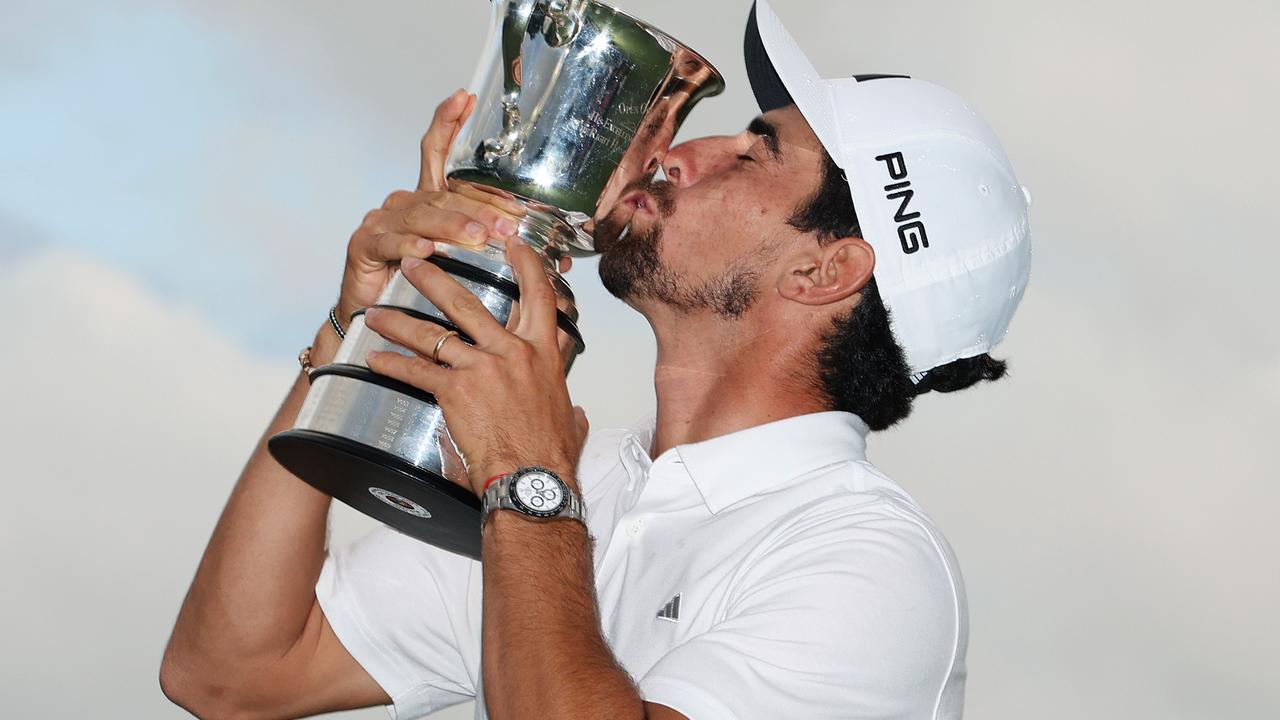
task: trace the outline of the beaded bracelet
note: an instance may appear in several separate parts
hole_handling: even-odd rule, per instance
[[[311,376],[315,369],[311,360],[312,346],[308,346],[299,353],[298,361],[303,373],[307,378],[310,383]]]

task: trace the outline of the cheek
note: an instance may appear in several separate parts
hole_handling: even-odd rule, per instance
[[[768,198],[760,196],[759,187],[741,179],[737,182],[726,182],[702,188],[681,199],[677,206],[677,216],[669,220],[678,222],[681,230],[689,230],[713,235],[718,234],[739,233],[745,228],[760,221],[770,213],[767,207]]]
[[[762,242],[789,234],[787,219],[800,200],[795,191],[796,183],[802,181],[795,173],[770,166],[750,168],[739,171],[729,170],[704,180],[679,195],[675,214],[665,222],[663,255],[672,269],[685,271],[724,267],[757,250]]]
[[[724,268],[758,246],[760,239],[768,234],[768,223],[773,222],[767,209],[759,203],[747,200],[742,193],[720,192],[699,197],[696,203],[690,202],[679,205],[675,214],[667,220],[664,226],[662,254],[667,265],[674,270],[687,276],[691,270],[695,276],[706,270]]]

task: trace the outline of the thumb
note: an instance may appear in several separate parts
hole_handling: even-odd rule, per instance
[[[445,165],[450,151],[462,126],[469,117],[474,109],[476,97],[461,89],[456,91],[437,106],[432,121],[421,142],[420,174],[417,189],[421,191],[438,191],[446,189]]]
[[[589,422],[584,409],[580,406],[574,406],[575,422],[580,441],[585,439],[589,431]]]

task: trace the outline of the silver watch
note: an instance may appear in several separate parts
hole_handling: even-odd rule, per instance
[[[519,469],[493,482],[484,493],[482,500],[482,528],[493,510],[500,509],[511,510],[536,519],[571,518],[586,524],[584,504],[579,496],[575,493],[553,472],[545,468],[534,466]]]

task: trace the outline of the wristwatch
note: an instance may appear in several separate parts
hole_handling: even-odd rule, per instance
[[[482,528],[492,511],[498,509],[511,510],[537,520],[548,520],[558,518],[570,518],[586,524],[584,504],[578,494],[574,492],[552,471],[542,467],[532,466],[519,469],[496,480],[485,490],[482,500]]]

